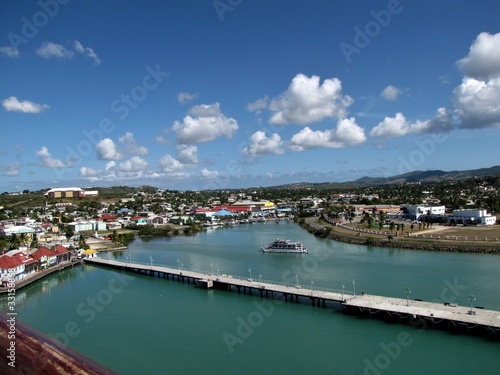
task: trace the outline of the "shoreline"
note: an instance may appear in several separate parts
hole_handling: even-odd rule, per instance
[[[60,263],[45,270],[35,272],[22,279],[16,281],[14,289],[17,291],[40,280],[53,273],[58,272],[70,267],[83,264],[83,259],[76,260],[71,260],[66,262]],[[0,295],[8,293],[9,289],[13,288],[0,287]]]
[[[326,226],[317,223],[318,217],[306,219],[304,223],[298,223],[301,227],[318,237],[325,238],[340,242],[358,245],[383,247],[395,249],[415,250],[432,251],[466,253],[491,254],[500,254],[500,245],[487,246],[461,242],[460,244],[439,243],[429,239],[424,242],[404,240],[406,241],[398,241],[396,238],[391,241],[379,239],[376,237],[365,237],[340,233],[332,226],[330,231],[326,231]],[[373,240],[368,240],[370,238]]]

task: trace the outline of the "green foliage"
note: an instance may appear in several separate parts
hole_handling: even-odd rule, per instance
[[[369,246],[373,246],[375,244],[375,240],[372,236],[366,238],[365,245]]]

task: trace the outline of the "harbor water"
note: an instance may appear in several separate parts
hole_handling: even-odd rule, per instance
[[[431,329],[424,326],[408,326],[343,314],[340,305],[331,304],[324,308],[305,303],[300,304],[219,290],[203,290],[191,284],[138,274],[126,273],[95,266],[83,265],[59,272],[17,292],[16,307],[19,319],[119,374],[254,374],[258,373],[289,374],[500,374],[500,343],[483,338]],[[403,298],[418,299],[469,306],[472,294],[475,298],[473,305],[500,311],[500,255],[447,253],[391,249],[352,245],[316,238],[291,221],[239,224],[231,228],[210,229],[191,236],[134,240],[126,251],[99,255],[105,258],[175,267],[248,278],[288,283],[305,288],[326,288]],[[309,254],[264,254],[258,249],[277,238],[302,241]],[[6,301],[3,297],[0,302],[4,311]]]

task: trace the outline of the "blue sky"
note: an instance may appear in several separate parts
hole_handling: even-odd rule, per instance
[[[415,170],[464,170],[499,165],[498,141],[500,118],[500,3],[496,1],[267,1],[234,0],[152,1],[89,1],[65,0],[9,1],[0,2],[0,191],[34,190],[64,186],[103,186],[148,184],[167,189],[217,189],[275,185],[296,182],[342,182],[366,176],[390,176]]]

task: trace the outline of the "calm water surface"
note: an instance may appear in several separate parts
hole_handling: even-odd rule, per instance
[[[203,290],[187,284],[89,266],[80,266],[60,273],[18,292],[17,307],[20,319],[120,374],[235,374],[273,373],[278,374],[449,374],[500,374],[500,343],[485,339],[358,318],[342,314],[338,306],[319,308],[304,304],[282,303],[253,296],[214,290]],[[293,283],[308,286],[352,290],[354,278],[356,291],[405,298],[404,288],[412,289],[411,298],[468,304],[467,297],[472,293],[477,298],[476,305],[500,311],[500,256],[444,253],[400,250],[350,245],[316,238],[291,222],[240,225],[232,228],[205,231],[195,236],[134,241],[127,251],[109,254],[110,258],[154,263],[199,270],[249,277]],[[259,247],[273,241],[277,237],[303,241],[310,254],[265,254],[258,252]],[[72,338],[64,332],[68,323],[77,327]]]

